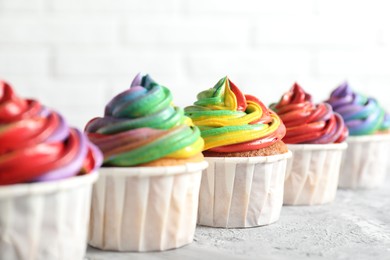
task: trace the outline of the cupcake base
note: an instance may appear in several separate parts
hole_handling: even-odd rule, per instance
[[[338,183],[342,153],[347,147],[346,143],[338,144],[296,144],[288,145],[289,150],[291,150],[293,154],[292,158],[288,160],[285,182],[284,197],[283,201],[285,205],[312,205],[329,203],[333,201],[336,195]]]
[[[91,246],[106,250],[127,251],[159,251],[181,247],[192,242],[195,232],[201,171],[207,167],[207,163],[203,161],[198,163],[188,163],[183,165],[160,167],[105,168],[100,169],[101,176],[93,189],[89,242]]]
[[[86,249],[86,244],[92,184],[97,178],[97,173],[91,173],[86,175],[74,177],[67,179],[58,181],[4,186],[0,186],[0,259],[83,259]]]
[[[342,162],[339,183],[340,188],[358,189],[361,188],[365,189],[370,188],[374,188],[382,185],[386,177],[386,173],[389,166],[390,144],[390,134],[377,134],[379,135],[361,136],[351,136],[347,138],[348,148],[344,154]]]
[[[283,199],[283,188],[286,165],[287,158],[291,156],[291,151],[284,154],[260,157],[227,157],[223,158],[219,157],[205,157],[205,160],[209,163],[209,167],[203,171],[199,199],[198,224],[202,225],[215,227],[234,228],[252,227],[270,224],[278,220],[280,215]]]

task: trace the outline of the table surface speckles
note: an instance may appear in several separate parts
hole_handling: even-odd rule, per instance
[[[390,260],[390,179],[380,188],[372,190],[338,190],[336,200],[332,204],[319,206],[291,206],[283,207],[280,219],[277,223],[267,226],[244,229],[223,229],[197,226],[194,242],[187,246],[177,249],[163,252],[145,253],[131,253],[105,252],[89,247],[86,256],[87,260],[101,260],[106,259],[115,260],[134,259],[138,260],[179,259],[268,259],[274,260],[283,259],[350,259],[357,260],[362,259]]]

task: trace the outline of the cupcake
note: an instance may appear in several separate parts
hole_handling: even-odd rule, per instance
[[[102,162],[102,156],[99,150],[92,144],[88,140],[84,134],[75,128],[70,128],[63,117],[57,112],[42,105],[37,100],[29,99],[24,99],[16,95],[11,86],[0,80],[0,255],[0,259],[83,259],[86,249],[87,231],[90,209],[90,204],[92,184],[97,178],[96,170]]]
[[[350,134],[347,140],[348,146],[342,162],[339,183],[339,187],[344,188],[372,188],[380,186],[385,180],[389,155],[390,155],[390,115],[384,111],[376,99],[354,92],[352,88],[345,82],[334,90],[327,101],[333,108],[337,112],[342,116],[349,130]]]
[[[100,249],[122,251],[158,251],[181,247],[192,242],[195,232],[201,171],[208,166],[201,153],[204,145],[199,129],[193,126],[191,120],[185,116],[183,109],[172,106],[172,95],[169,89],[155,82],[147,75],[138,74],[133,81],[130,88],[114,97],[106,106],[104,116],[92,119],[86,126],[85,130],[90,139],[104,152],[104,162],[99,179],[93,189],[89,244]]]
[[[239,228],[265,225],[278,221],[283,201],[283,185],[287,158],[291,155],[286,146],[281,140],[285,134],[285,127],[277,115],[268,109],[255,96],[245,95],[225,76],[212,88],[199,93],[193,106],[186,107],[185,112],[199,128],[205,143],[203,155],[210,166],[203,171],[199,199],[198,224],[212,227]]]
[[[348,130],[343,120],[340,115],[334,112],[329,104],[325,103],[313,104],[311,96],[302,89],[298,84],[294,84],[290,91],[284,94],[278,103],[271,104],[270,108],[278,114],[286,126],[286,134],[283,140],[288,146],[288,149],[292,151],[293,155],[288,162],[285,181],[284,198],[284,204],[289,205],[307,205],[322,204],[332,202],[335,198],[338,182],[342,152],[347,146],[344,141],[348,135]]]

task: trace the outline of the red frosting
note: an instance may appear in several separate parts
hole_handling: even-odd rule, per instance
[[[0,185],[12,184],[25,182],[42,181],[60,179],[90,172],[94,168],[100,165],[101,157],[100,153],[93,145],[89,143],[84,135],[76,129],[68,127],[61,115],[43,106],[37,100],[23,99],[16,95],[13,90],[7,83],[0,81]]]
[[[295,83],[290,91],[284,94],[278,103],[272,104],[270,107],[280,116],[286,127],[286,134],[283,140],[286,143],[291,144],[308,143],[319,144],[338,143],[344,141],[348,135],[348,130],[339,114],[335,113],[327,103],[313,104],[311,95],[307,94],[299,85]]]

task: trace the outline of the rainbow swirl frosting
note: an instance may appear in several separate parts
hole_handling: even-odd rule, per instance
[[[336,112],[338,112],[343,118],[349,130],[350,135],[369,135],[377,132],[389,130],[390,128],[390,115],[384,111],[384,110],[379,104],[376,99],[362,95],[353,91],[351,87],[346,83],[339,85],[331,94],[330,97],[326,102],[330,104]]]
[[[326,103],[313,104],[311,95],[307,94],[299,85],[295,83],[289,92],[284,94],[278,103],[271,104],[270,108],[274,110],[280,117],[286,126],[286,135],[283,139],[284,142],[288,144],[320,144],[339,143],[345,140],[348,135],[348,130],[341,116],[333,111],[330,105]]]
[[[100,166],[102,161],[102,156],[100,151],[92,144],[88,140],[85,135],[75,128],[70,128],[64,119],[60,114],[41,105],[38,101],[30,99],[23,99],[17,96],[11,87],[6,83],[0,80],[0,185],[5,185],[21,183],[56,180],[89,173]]]
[[[265,105],[252,95],[245,95],[226,77],[224,77],[212,88],[202,92],[197,95],[197,100],[194,105],[185,108],[185,114],[191,118],[196,126],[201,130],[201,135],[205,141],[205,145],[204,150],[224,153],[249,151],[267,147],[282,139],[285,134],[285,128],[279,117],[274,113],[265,107]]]
[[[187,159],[200,154],[203,148],[204,144],[198,128],[193,126],[192,122],[188,117],[184,116],[184,112],[181,108],[175,107],[171,104],[172,100],[172,95],[169,89],[157,83],[151,79],[149,75],[144,75],[138,74],[133,81],[130,88],[114,97],[107,105],[105,109],[105,114],[103,118],[94,118],[87,124],[85,130],[89,138],[93,142],[103,151],[104,157],[104,165],[109,166],[135,166],[151,162],[156,160],[165,158],[180,159]]]

